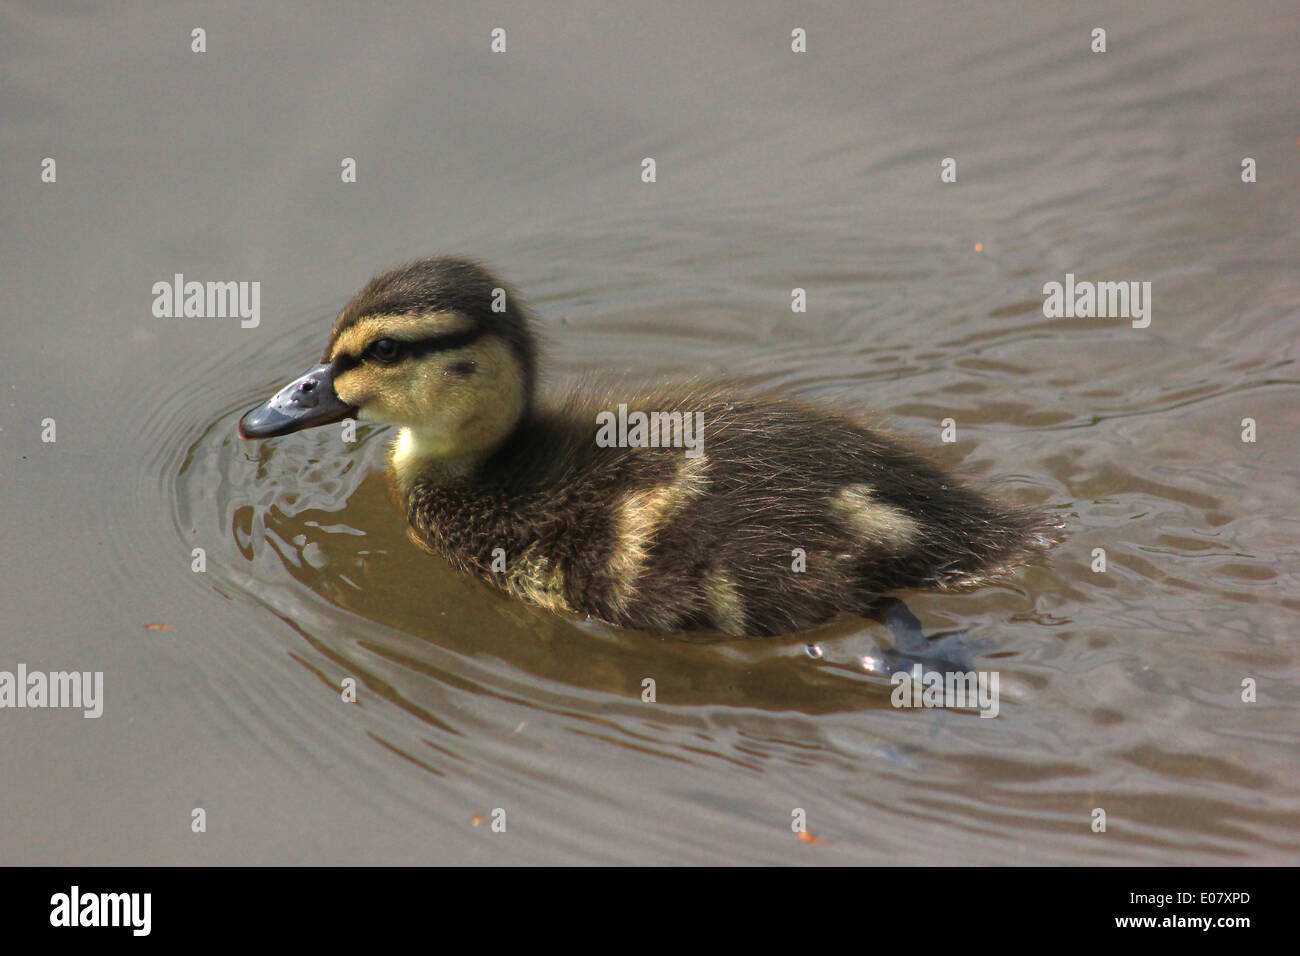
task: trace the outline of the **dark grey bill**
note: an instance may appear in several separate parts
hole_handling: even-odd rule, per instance
[[[334,370],[331,365],[319,365],[283,388],[263,404],[249,411],[240,420],[238,430],[241,438],[256,439],[279,436],[304,429],[355,417],[357,409],[341,400],[335,392],[333,381]]]

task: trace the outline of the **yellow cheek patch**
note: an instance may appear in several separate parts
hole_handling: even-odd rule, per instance
[[[366,372],[360,368],[357,368],[346,372],[334,379],[335,392],[342,401],[358,407],[364,405],[372,389],[367,387],[366,378]]]
[[[421,404],[413,395],[421,390],[420,386],[425,370],[401,364],[389,367],[364,364],[341,374],[335,381],[335,391],[340,399],[359,408],[359,420],[382,424],[398,424],[419,423],[423,414]]]

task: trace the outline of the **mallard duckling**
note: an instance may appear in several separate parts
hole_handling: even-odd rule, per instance
[[[414,262],[374,278],[344,307],[319,365],[243,417],[238,428],[243,438],[265,438],[348,418],[400,427],[390,453],[391,473],[417,543],[522,600],[618,625],[646,629],[713,629],[736,635],[772,635],[805,629],[845,612],[866,612],[881,594],[901,589],[970,587],[1009,570],[1048,542],[1051,523],[1039,514],[1005,506],[968,487],[897,440],[844,414],[777,397],[747,396],[721,388],[688,388],[613,399],[577,395],[557,408],[542,408],[534,401],[537,357],[531,317],[511,289],[473,261],[437,257]],[[660,413],[658,435],[629,433],[611,447],[615,415],[634,421],[628,410]]]

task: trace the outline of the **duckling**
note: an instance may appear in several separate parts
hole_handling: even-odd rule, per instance
[[[710,629],[732,635],[767,636],[804,630],[845,612],[866,613],[883,594],[906,588],[971,588],[1009,571],[1051,541],[1052,522],[1039,512],[1007,506],[962,483],[894,437],[849,415],[780,396],[736,392],[724,387],[661,388],[637,395],[578,394],[552,407],[542,407],[535,396],[538,358],[531,314],[511,289],[475,261],[431,257],[375,276],[342,310],[318,365],[240,419],[242,438],[266,438],[349,418],[399,427],[390,455],[390,473],[416,543],[521,600],[621,626],[655,630]],[[640,410],[660,425],[655,436],[632,427],[621,442],[609,440],[616,407],[623,423]]]

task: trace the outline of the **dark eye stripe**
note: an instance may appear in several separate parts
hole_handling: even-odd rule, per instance
[[[473,343],[483,336],[483,331],[479,326],[462,331],[431,336],[411,341],[398,340],[404,348],[398,361],[408,356],[422,357],[431,353],[462,348]],[[362,364],[364,356],[345,355],[337,358],[333,363],[335,376]]]
[[[464,347],[476,341],[483,335],[482,327],[475,327],[463,331],[428,337],[407,343],[406,348],[406,354],[419,357],[435,352],[452,350]]]

